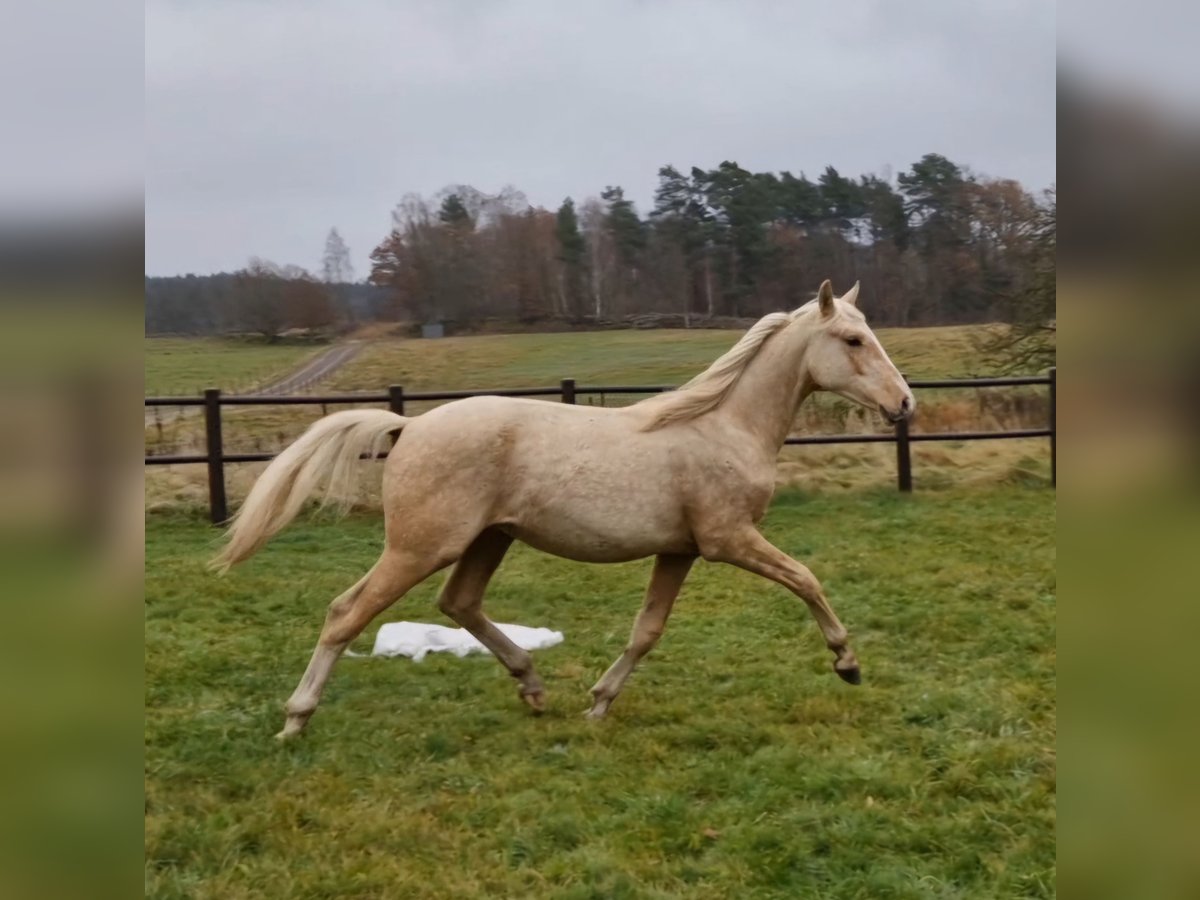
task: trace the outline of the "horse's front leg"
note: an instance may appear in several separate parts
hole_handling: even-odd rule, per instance
[[[848,633],[828,603],[819,582],[810,570],[774,546],[752,526],[740,531],[730,540],[721,541],[712,551],[704,553],[706,559],[729,563],[774,581],[786,587],[803,600],[810,610],[823,634],[826,644],[835,655],[834,668],[837,674],[848,683],[858,685],[861,681],[860,668],[855,655],[848,644]]]
[[[677,595],[694,561],[695,556],[677,555],[661,555],[656,558],[643,606],[635,621],[629,641],[623,653],[606,672],[592,689],[594,704],[586,716],[592,719],[602,718],[641,658],[651,650],[661,636]]]

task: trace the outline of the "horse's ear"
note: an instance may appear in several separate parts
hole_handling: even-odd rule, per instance
[[[820,311],[823,316],[830,316],[834,311],[834,299],[831,281],[827,278],[820,286],[818,293],[818,299]]]
[[[840,299],[852,306],[856,306],[860,284],[857,280],[852,288]]]

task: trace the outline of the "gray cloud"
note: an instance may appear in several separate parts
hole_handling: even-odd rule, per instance
[[[817,173],[828,163],[848,174],[902,170],[926,152],[939,152],[984,174],[1017,178],[1033,189],[1055,180],[1055,27],[1053,2],[799,4],[776,2],[636,2],[573,3],[502,0],[487,3],[239,2],[151,3],[146,16],[146,267],[153,275],[240,267],[251,253],[315,268],[327,229],[336,224],[349,241],[358,273],[366,274],[368,252],[387,230],[391,207],[408,191],[431,193],[450,183],[469,183],[488,192],[513,183],[535,203],[555,207],[568,194],[580,199],[618,183],[646,209],[660,164],[711,166],[730,158],[751,169]]]

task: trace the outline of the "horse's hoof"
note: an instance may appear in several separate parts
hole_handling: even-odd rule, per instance
[[[611,701],[597,700],[591,708],[584,713],[584,717],[592,721],[598,721],[606,717]]]
[[[544,692],[540,690],[521,693],[521,698],[531,709],[535,715],[539,715],[544,711],[545,705],[545,697]]]
[[[852,668],[840,669],[835,666],[835,671],[842,680],[852,685],[860,685],[862,680],[860,668],[856,665]]]

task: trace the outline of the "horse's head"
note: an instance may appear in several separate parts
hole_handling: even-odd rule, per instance
[[[915,408],[915,401],[911,391],[856,306],[859,288],[858,282],[841,298],[834,297],[830,280],[825,280],[820,287],[817,300],[817,316],[806,356],[809,374],[818,389],[832,392],[872,409],[878,409],[889,422],[896,423],[911,416]]]

